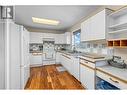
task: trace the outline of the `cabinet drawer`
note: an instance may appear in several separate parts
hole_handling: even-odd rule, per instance
[[[80,63],[90,67],[95,68],[95,63],[93,63],[89,61],[82,59],[80,59]]]
[[[127,83],[124,82],[110,75],[109,75],[97,70],[96,75],[106,81],[117,87],[121,89],[127,89]]]

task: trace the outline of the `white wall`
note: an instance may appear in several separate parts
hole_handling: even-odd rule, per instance
[[[4,32],[5,34],[4,27],[4,23],[0,22],[0,89],[4,89],[5,87],[5,67],[4,63],[5,65],[4,58],[4,36],[5,38]]]

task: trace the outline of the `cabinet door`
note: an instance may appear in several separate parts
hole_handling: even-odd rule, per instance
[[[85,41],[98,40],[106,39],[106,10],[104,10],[100,12],[88,19],[81,24],[81,41]]]
[[[61,62],[62,64],[67,70],[68,71],[72,74],[72,67],[73,69],[72,65],[72,61],[71,56],[63,55],[61,57]]]
[[[69,67],[67,66],[69,66],[68,62],[69,64],[68,59],[65,55],[62,55],[62,64],[68,71]]]
[[[85,65],[80,64],[80,80],[82,84],[82,85],[88,89],[94,89],[95,87],[95,74],[94,70],[93,70],[89,68],[84,66]]]
[[[60,58],[61,56],[61,62],[62,66],[64,66],[65,68],[64,62],[65,64],[65,59],[63,55],[61,54]]]
[[[55,40],[55,44],[65,44],[66,43],[65,36],[64,34],[56,34]]]
[[[70,55],[67,59],[67,68],[70,74],[73,74],[73,65],[71,56]]]
[[[79,80],[79,58],[73,58],[73,67],[72,65],[73,72],[73,76],[77,79]]]
[[[59,52],[56,52],[56,64],[62,63],[60,62],[61,60],[60,61],[60,56],[61,56]]]
[[[90,34],[91,36],[90,29],[90,19],[87,19],[86,21],[81,24],[81,41],[89,41],[90,39]]]
[[[92,17],[91,18],[91,35],[92,39],[90,40],[98,40],[105,39],[105,38],[106,28],[105,30],[106,25],[105,27],[106,24],[105,19],[106,21],[105,16],[106,18],[105,10],[104,10],[100,12],[99,13]]]
[[[65,44],[71,44],[71,32],[65,32]]]
[[[40,55],[36,55],[30,54],[30,64],[34,66],[35,64],[35,66],[38,65],[42,65],[42,56]]]
[[[42,37],[42,33],[37,33],[31,32],[30,35],[30,43],[43,43]]]

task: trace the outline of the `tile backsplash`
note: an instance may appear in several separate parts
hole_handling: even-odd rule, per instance
[[[100,54],[107,55],[107,58],[111,58],[113,55],[116,56],[120,56],[125,62],[127,65],[127,48],[122,49],[124,48],[117,48],[107,47],[107,44],[105,43],[80,43],[80,44],[75,46],[75,49],[78,51],[83,52],[87,52]],[[66,49],[72,50],[72,47],[74,46],[68,45],[66,45]]]
[[[35,51],[39,51],[42,52],[43,50],[44,42],[43,44],[37,43],[30,43],[29,46],[29,51],[31,52]],[[53,45],[55,50],[64,49],[66,48],[66,45],[64,44],[45,44],[45,46],[49,47]]]
[[[75,45],[75,48],[77,51],[84,52],[96,53],[101,54],[108,55],[112,56],[113,54],[113,48],[111,48],[107,47],[107,44],[105,43],[100,43],[102,44],[98,43],[81,43],[77,45]],[[66,49],[72,49],[73,46],[69,45],[68,46],[67,44]]]

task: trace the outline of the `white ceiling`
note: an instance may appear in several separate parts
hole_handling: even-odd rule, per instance
[[[28,6],[21,5],[17,5],[16,7],[15,5],[15,10],[16,10],[15,14],[16,18],[16,23],[21,24],[30,28],[41,29],[59,30],[65,30],[69,28],[75,24],[80,20],[86,16],[87,16],[92,12],[96,10],[98,8],[102,6],[85,6],[87,5],[82,6],[76,5],[78,6],[55,6],[51,5],[53,6],[39,5],[26,5]],[[32,16],[36,17],[49,19],[58,20],[60,21],[60,24],[56,26],[46,25],[34,23],[32,21]]]

